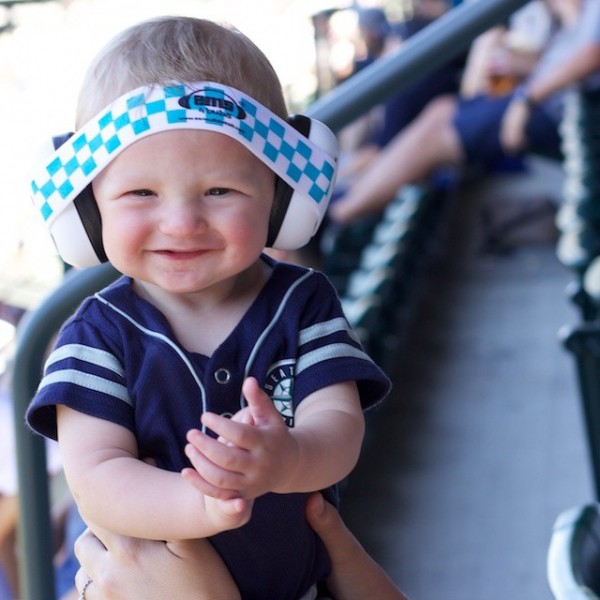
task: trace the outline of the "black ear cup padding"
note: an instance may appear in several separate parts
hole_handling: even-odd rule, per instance
[[[275,186],[275,193],[274,200],[270,215],[268,233],[266,246],[271,248],[277,237],[288,209],[294,191],[281,177],[276,177]]]
[[[95,199],[93,195],[91,182],[77,197],[74,202],[77,212],[94,251],[100,262],[108,262],[108,258],[106,255],[102,239],[102,225],[101,216]]]
[[[57,149],[65,143],[69,138],[73,136],[73,132],[68,132],[63,134],[57,135],[52,137],[52,143],[54,147],[55,151]]]
[[[311,125],[311,119],[304,115],[297,114],[289,117],[288,122],[292,126],[303,135],[308,138],[310,133]]]

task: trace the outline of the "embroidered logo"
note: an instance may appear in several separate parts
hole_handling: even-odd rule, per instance
[[[178,101],[179,105],[187,109],[193,110],[197,110],[205,114],[206,120],[229,118],[237,119],[241,121],[246,118],[246,112],[233,98],[225,93],[224,90],[210,87],[207,87],[196,90],[187,95],[181,97]]]
[[[288,427],[294,427],[293,395],[295,359],[288,359],[274,364],[269,370],[266,377],[264,387],[265,391],[269,394],[275,406]]]

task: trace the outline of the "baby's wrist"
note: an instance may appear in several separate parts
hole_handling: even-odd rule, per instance
[[[206,497],[205,506],[205,514],[215,532],[209,534],[211,535],[238,528],[244,525],[249,521],[251,514],[253,501],[242,498],[237,498],[224,500]]]

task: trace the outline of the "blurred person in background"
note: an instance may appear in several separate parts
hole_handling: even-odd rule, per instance
[[[531,152],[560,158],[560,141],[559,126],[563,113],[565,95],[573,88],[597,88],[600,84],[600,2],[596,0],[545,0],[555,24],[553,30],[530,74],[511,92],[498,96],[486,91],[467,97],[453,95],[441,96],[429,103],[416,119],[393,139],[377,156],[330,209],[331,218],[341,224],[383,209],[401,186],[423,180],[442,166],[460,167],[474,165],[491,171],[503,161]]]
[[[338,176],[338,188],[343,189],[393,138],[418,116],[424,106],[439,95],[457,92],[465,56],[460,56],[417,80],[372,110],[364,117],[342,130],[340,137],[342,148],[347,151],[342,157],[340,172]],[[357,73],[383,56],[396,51],[402,43],[449,10],[450,4],[445,0],[417,0],[414,5],[414,12],[408,20],[390,24],[383,9],[367,8],[358,10],[358,21],[359,37],[362,41],[363,51],[358,50],[352,73]]]

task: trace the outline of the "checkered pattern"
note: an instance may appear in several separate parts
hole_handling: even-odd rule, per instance
[[[181,128],[217,131],[235,139],[246,147],[294,189],[312,200],[321,212],[325,210],[335,175],[335,158],[316,146],[287,123],[258,102],[239,91],[217,83],[203,82],[194,84],[179,84],[166,87],[150,86],[139,88],[119,98],[79,130],[52,155],[49,161],[31,182],[34,202],[48,224],[126,147],[145,136],[162,131]]]

